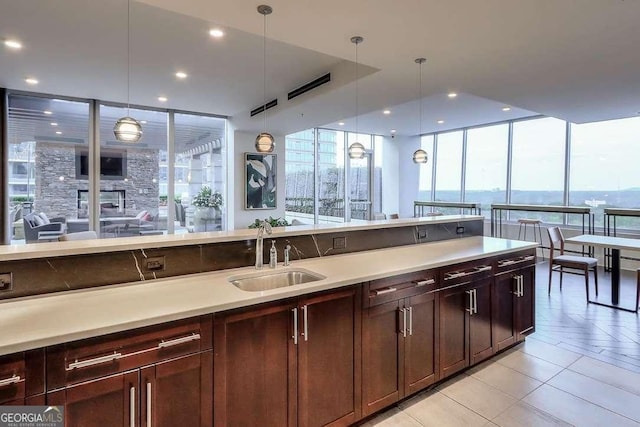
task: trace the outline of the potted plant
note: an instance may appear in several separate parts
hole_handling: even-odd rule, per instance
[[[221,193],[214,191],[208,186],[203,186],[200,190],[194,197],[191,203],[195,206],[194,217],[194,227],[196,232],[201,231],[209,231],[209,228],[215,229],[216,221],[221,218],[221,207],[223,204],[223,198]],[[212,227],[207,226],[212,223]]]
[[[290,225],[286,219],[282,218],[274,218],[270,216],[268,217],[270,218],[265,218],[264,220],[258,219],[254,219],[256,220],[247,227],[251,229],[256,228],[257,228],[261,225],[263,221],[267,221],[272,227],[277,227],[288,226]]]

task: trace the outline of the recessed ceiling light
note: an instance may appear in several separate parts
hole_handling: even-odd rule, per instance
[[[51,122],[50,125],[53,126],[58,126],[58,123],[56,122]]]
[[[164,96],[160,96],[157,98],[159,102],[167,102],[168,100],[168,98]]]
[[[439,124],[443,124],[445,121],[441,119],[436,122]]]
[[[383,114],[388,115],[392,114],[391,113],[391,111],[387,109],[386,108],[383,112]]]
[[[18,50],[22,48],[22,44],[18,41],[9,39],[4,41],[4,45],[9,48],[14,50]]]
[[[506,106],[502,108],[502,111],[507,112],[511,110],[511,107]]]
[[[448,95],[449,98],[455,98],[459,95],[458,94],[454,92],[450,92]]]
[[[61,131],[57,131],[55,132],[57,135],[61,135],[63,133]]]
[[[224,36],[224,32],[220,29],[216,29],[218,28],[214,29],[211,29],[209,32],[210,36],[214,37],[215,38],[220,38]]]
[[[180,79],[184,79],[188,77],[187,73],[186,73],[182,71],[179,71],[175,73],[175,76]]]
[[[50,111],[46,110],[42,112],[46,115],[50,115],[54,114]]]
[[[396,133],[396,129],[391,129],[390,132],[393,133],[391,134]]]
[[[343,126],[346,124],[343,122],[339,122],[338,124],[339,126]]]
[[[37,79],[33,78],[26,78],[25,81],[27,84],[32,85],[36,85],[40,82]]]
[[[145,120],[141,120],[140,123],[143,124],[147,124],[147,121]]]

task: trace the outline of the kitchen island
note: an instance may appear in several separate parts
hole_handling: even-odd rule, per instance
[[[13,299],[0,303],[0,319],[6,332],[0,338],[1,366],[14,366],[11,378],[25,382],[23,388],[16,387],[12,401],[66,405],[68,415],[79,421],[89,416],[84,410],[86,402],[117,397],[116,418],[134,413],[135,422],[168,419],[171,413],[196,413],[195,425],[248,425],[260,419],[263,425],[348,425],[521,341],[533,328],[535,243],[474,236],[293,260],[290,267],[278,266],[275,271],[303,269],[325,278],[313,282],[258,292],[242,291],[227,280],[256,270],[252,267],[226,269]],[[183,399],[172,398],[171,387],[187,388]],[[178,412],[156,413],[164,407]]]

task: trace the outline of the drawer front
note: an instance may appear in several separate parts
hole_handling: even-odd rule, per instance
[[[494,258],[494,266],[496,274],[498,274],[513,270],[519,269],[535,265],[536,261],[535,249],[530,249],[500,256]]]
[[[24,353],[19,353],[14,355],[4,356],[0,358],[0,405],[17,399],[23,399],[26,395],[26,367]]]
[[[363,295],[363,307],[365,308],[416,295],[426,292],[433,291],[437,288],[437,270],[426,270],[418,272],[405,274],[387,278],[375,280],[365,284]]]
[[[165,324],[68,343],[47,349],[47,390],[52,390],[72,384],[122,372],[176,357],[194,353],[212,348],[212,316],[201,317],[183,320]]]
[[[451,286],[463,284],[493,276],[493,268],[491,259],[487,258],[443,267],[441,270],[440,283],[440,288],[447,288]]]

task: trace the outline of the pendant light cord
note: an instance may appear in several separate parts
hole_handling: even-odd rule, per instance
[[[131,58],[130,51],[130,0],[127,0],[127,116],[130,116],[130,56]]]
[[[419,121],[420,119],[419,128],[419,136],[422,137],[423,112],[422,99],[422,67],[423,61],[419,62],[419,95],[420,93],[419,102]]]
[[[266,90],[266,40],[267,18],[267,14],[263,14],[263,97],[264,119],[264,123],[263,127],[265,134],[267,131],[267,113]]]
[[[357,142],[358,136],[358,46],[359,42],[355,41],[355,57],[356,61],[355,68],[355,99],[356,103],[355,108],[356,115],[355,120],[355,125],[356,133],[355,137]]]

